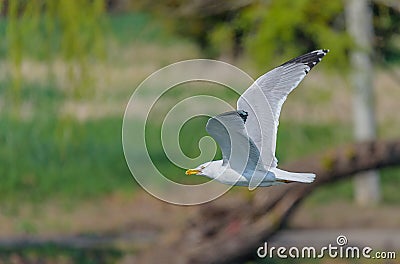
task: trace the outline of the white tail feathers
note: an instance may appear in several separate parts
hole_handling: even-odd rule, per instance
[[[311,173],[295,173],[282,170],[281,170],[277,168],[271,168],[270,171],[274,173],[277,180],[288,181],[298,182],[305,183],[310,183],[314,181],[316,175]]]

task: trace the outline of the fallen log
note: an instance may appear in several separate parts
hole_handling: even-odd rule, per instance
[[[188,220],[186,226],[178,230],[170,230],[160,242],[138,258],[139,262],[148,263],[163,261],[163,263],[239,263],[254,257],[257,248],[283,227],[289,216],[301,201],[321,185],[347,178],[359,172],[393,166],[400,165],[400,140],[394,141],[375,141],[351,144],[333,149],[298,161],[283,167],[285,170],[300,172],[313,172],[317,174],[316,182],[309,184],[299,184],[295,183],[269,188],[257,188],[252,199],[246,199],[246,197],[237,197],[233,200],[223,198],[201,206],[196,214]],[[234,194],[229,194],[225,196],[234,196]]]

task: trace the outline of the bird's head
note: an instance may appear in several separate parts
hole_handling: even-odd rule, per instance
[[[210,178],[216,178],[219,174],[220,168],[222,164],[222,161],[214,161],[210,162],[207,162],[198,166],[198,167],[194,169],[190,169],[186,171],[186,175],[197,175],[206,176]]]

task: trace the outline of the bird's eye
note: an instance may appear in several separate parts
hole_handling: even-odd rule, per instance
[[[201,166],[201,169],[204,169],[205,167],[206,166]]]

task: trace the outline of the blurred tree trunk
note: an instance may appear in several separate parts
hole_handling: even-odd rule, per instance
[[[373,77],[373,67],[371,59],[373,31],[371,3],[367,0],[350,0],[346,2],[346,15],[347,29],[355,45],[350,54],[351,71],[351,83],[354,93],[353,101],[355,134],[356,140],[361,141],[374,139],[376,135],[376,124],[374,112]],[[357,203],[361,205],[377,204],[380,199],[379,174],[375,171],[368,171],[354,178],[355,188],[355,198]]]

